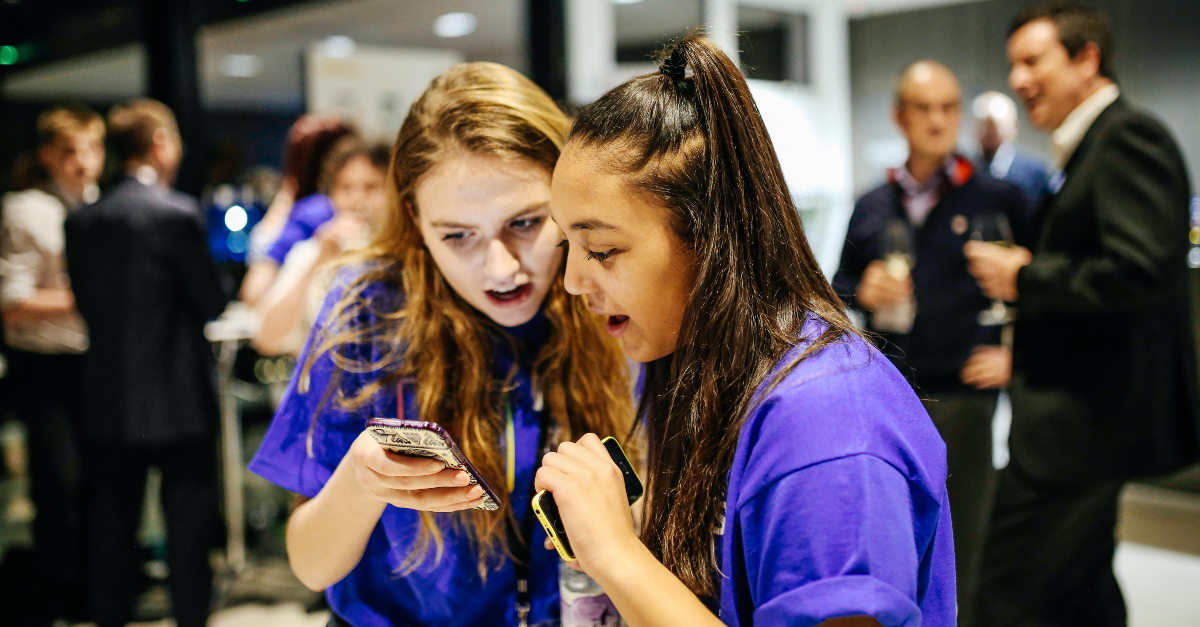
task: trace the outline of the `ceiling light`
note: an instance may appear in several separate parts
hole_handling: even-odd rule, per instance
[[[477,24],[477,19],[473,14],[464,12],[455,12],[442,15],[435,20],[433,27],[435,34],[440,37],[447,38],[452,38],[464,36],[470,34],[475,31]]]
[[[611,4],[620,5],[625,5],[636,4],[642,2],[642,0],[610,0]]]
[[[262,66],[261,60],[258,56],[249,54],[228,54],[223,57],[221,63],[221,71],[225,76],[243,78],[255,77],[261,72]]]
[[[321,48],[322,52],[326,57],[342,59],[351,57],[355,53],[356,47],[355,41],[350,37],[341,35],[327,37],[322,43]]]

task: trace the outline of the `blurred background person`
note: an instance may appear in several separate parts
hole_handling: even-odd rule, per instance
[[[83,620],[84,530],[83,454],[78,439],[83,424],[82,403],[83,354],[88,346],[87,333],[71,291],[64,258],[64,222],[69,214],[97,196],[97,180],[104,164],[104,122],[97,113],[83,106],[73,105],[48,109],[37,118],[38,146],[36,154],[41,178],[33,188],[5,195],[0,226],[0,308],[9,352],[12,404],[28,435],[31,494],[36,513],[33,523],[34,556],[37,569],[36,623],[48,625],[57,619]]]
[[[66,243],[71,281],[93,341],[86,361],[85,390],[87,424],[84,431],[89,452],[91,542],[88,587],[91,618],[102,627],[121,627],[132,619],[134,597],[140,588],[140,564],[136,546],[148,469],[152,464],[162,470],[162,505],[166,520],[168,577],[174,616],[179,627],[201,627],[206,624],[214,579],[208,561],[217,519],[216,442],[218,414],[212,374],[212,351],[202,332],[205,322],[220,315],[226,301],[210,256],[195,199],[171,189],[182,155],[182,144],[172,111],[155,100],[140,99],[113,108],[108,117],[110,143],[127,176],[96,203],[73,214],[66,222]]]
[[[311,236],[315,229],[333,216],[334,211],[328,198],[319,188],[322,164],[331,147],[341,138],[352,134],[351,126],[338,115],[325,113],[303,115],[290,128],[284,162],[283,182],[262,219],[251,232],[247,261],[247,271],[242,283],[239,296],[242,301],[253,306],[273,283],[292,245]],[[284,242],[277,243],[282,234]]]
[[[257,304],[262,326],[254,339],[254,347],[263,355],[290,354],[298,356],[334,275],[336,269],[323,266],[342,252],[364,248],[382,225],[387,207],[385,184],[390,155],[389,146],[382,144],[369,146],[356,136],[348,135],[338,140],[329,152],[322,167],[319,190],[327,195],[335,211],[334,217],[317,228],[313,236],[297,243],[290,250],[273,283]]]
[[[1186,166],[1172,135],[1155,117],[1135,109],[1122,98],[1112,66],[1112,32],[1106,15],[1069,1],[1029,6],[1014,19],[1008,41],[1009,81],[1036,127],[1051,134],[1056,171],[1032,249],[971,242],[965,252],[985,294],[1017,304],[1015,371],[1010,392],[1013,412],[1009,463],[1000,476],[984,561],[978,618],[986,625],[1126,625],[1126,608],[1113,568],[1118,502],[1125,481],[1180,469],[1198,459],[1196,356],[1189,309],[1187,266],[1190,188]]]
[[[1048,168],[1040,158],[1016,146],[1015,141],[1018,135],[1019,123],[1016,106],[1012,99],[1000,92],[990,91],[977,96],[973,102],[972,109],[975,120],[975,131],[980,150],[978,165],[997,179],[1006,180],[1020,187],[1029,199],[1031,208],[1035,211],[1046,191]]]
[[[832,284],[847,304],[869,318],[870,325],[884,337],[884,351],[915,386],[947,446],[949,499],[953,516],[959,608],[970,608],[994,479],[992,464],[992,421],[999,389],[1008,385],[1011,362],[1009,347],[1001,345],[1002,308],[998,317],[968,271],[962,249],[968,238],[1012,239],[1027,213],[1027,200],[1016,187],[977,171],[969,160],[955,151],[961,117],[962,92],[954,74],[941,63],[925,60],[908,66],[897,81],[892,118],[907,140],[909,155],[904,167],[889,171],[887,182],[864,195],[854,207],[841,262]]]

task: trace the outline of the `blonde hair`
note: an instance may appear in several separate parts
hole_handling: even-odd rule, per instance
[[[505,463],[497,444],[503,429],[502,402],[513,380],[495,381],[493,355],[496,338],[508,339],[504,329],[473,308],[449,286],[425,246],[412,214],[414,193],[423,176],[439,162],[468,152],[553,169],[566,137],[570,122],[544,91],[519,73],[502,65],[478,62],[455,66],[436,79],[411,108],[394,144],[389,177],[391,204],[387,222],[373,246],[357,257],[365,272],[353,279],[328,319],[301,374],[302,390],[316,355],[329,354],[339,371],[382,373],[374,382],[347,396],[339,389],[336,401],[349,410],[364,406],[380,391],[403,380],[415,381],[419,419],[444,426],[491,486],[505,485]],[[604,331],[602,319],[589,312],[582,298],[568,295],[561,279],[563,264],[543,303],[550,334],[532,362],[533,386],[541,392],[554,439],[574,439],[588,432],[625,438],[631,428],[633,412],[628,369],[619,345]],[[443,547],[440,522],[450,522],[466,529],[479,554],[480,574],[503,563],[505,522],[514,520],[510,498],[495,513],[480,510],[434,515],[423,512],[421,536],[401,569],[411,573],[433,543],[440,559]],[[402,291],[403,303],[391,309],[363,296],[369,286],[380,282]],[[354,348],[368,342],[382,349],[368,362]],[[365,327],[359,322],[368,310],[379,322]]]
[[[51,108],[39,114],[37,121],[37,134],[39,147],[53,144],[69,134],[82,131],[95,131],[103,141],[105,133],[105,126],[103,118],[93,110],[83,105],[65,105]]]

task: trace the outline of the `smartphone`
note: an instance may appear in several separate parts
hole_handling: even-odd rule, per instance
[[[532,504],[533,510],[563,560],[572,562],[576,559],[567,536],[553,495],[543,489],[535,495]],[[630,506],[643,496],[644,487],[628,458],[615,438],[607,437],[602,441],[612,459],[622,473]]]
[[[367,421],[366,428],[380,445],[387,450],[406,456],[431,458],[443,462],[447,467],[462,470],[468,474],[471,485],[478,485],[483,489],[482,504],[474,508],[492,511],[499,509],[501,502],[495,491],[491,489],[478,471],[465,456],[449,434],[438,424],[420,421],[384,418],[373,418]]]

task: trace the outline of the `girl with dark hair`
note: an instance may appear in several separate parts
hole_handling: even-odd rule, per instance
[[[564,291],[559,231],[549,217],[550,178],[570,123],[545,92],[514,70],[490,62],[456,65],[434,81],[410,109],[392,149],[387,184],[392,202],[372,244],[347,260],[322,309],[269,430],[249,469],[304,497],[287,522],[287,553],[297,578],[312,590],[324,590],[334,613],[331,625],[480,626],[533,624],[559,616],[558,557],[538,549],[545,536],[529,508],[536,466],[546,445],[592,432],[628,435],[633,414],[628,371],[617,342],[603,332],[603,321],[589,313],[583,300]],[[364,429],[370,417],[398,417],[440,424],[502,500],[498,511],[480,510],[483,491],[463,473],[435,461],[386,452]]]
[[[762,119],[737,67],[708,38],[688,37],[675,44],[657,73],[632,79],[580,111],[552,180],[552,212],[569,248],[565,281],[568,292],[586,295],[591,310],[608,317],[608,330],[645,369],[640,414],[649,439],[648,500],[639,540],[625,499],[622,477],[596,436],[590,434],[545,456],[536,484],[554,494],[580,567],[600,583],[629,624],[641,627],[718,625],[711,609],[728,625],[954,625],[954,567],[944,445],[914,392],[889,361],[856,333],[812,255]]]

